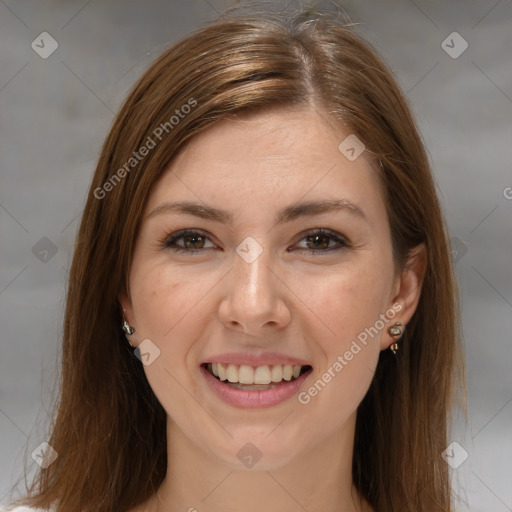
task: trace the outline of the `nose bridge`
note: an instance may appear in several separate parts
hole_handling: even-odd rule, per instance
[[[281,295],[283,289],[275,275],[275,264],[272,253],[259,242],[249,236],[237,247],[228,289],[221,308],[221,318],[226,322],[239,324],[246,330],[256,334],[259,329],[268,324],[283,326],[290,318]]]
[[[271,255],[270,251],[252,237],[247,237],[237,248],[237,253],[234,262],[234,287],[233,292],[241,292],[242,296],[249,302],[254,302],[262,306],[265,301],[269,301],[275,290],[272,289],[272,283],[270,277],[272,274],[270,270],[271,264]]]

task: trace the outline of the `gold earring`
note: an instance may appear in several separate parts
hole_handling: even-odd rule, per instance
[[[403,330],[399,328],[404,325],[400,322],[396,322],[396,323],[388,328],[388,334],[393,337],[399,337],[403,334]],[[399,347],[397,342],[394,342],[390,347],[390,348],[395,356],[397,352]]]

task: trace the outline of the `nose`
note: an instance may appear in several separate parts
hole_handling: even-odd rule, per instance
[[[272,256],[269,251],[265,249],[255,260],[249,263],[237,254],[235,254],[232,272],[226,276],[225,287],[225,295],[219,307],[219,316],[222,323],[229,329],[234,329],[251,336],[260,337],[273,331],[286,327],[290,323],[291,315],[288,303],[291,293],[285,282],[278,266],[272,261]]]

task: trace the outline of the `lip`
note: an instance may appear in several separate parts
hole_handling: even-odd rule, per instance
[[[255,366],[274,365],[280,364],[285,365],[289,364],[290,365],[312,366],[311,363],[303,359],[299,359],[282,354],[271,352],[266,352],[257,355],[253,353],[225,353],[210,357],[201,361],[199,365],[201,366],[207,363],[220,363]]]
[[[200,369],[207,383],[217,396],[226,403],[239,408],[250,409],[271,407],[287,400],[296,394],[301,386],[312,373],[312,367],[297,379],[279,385],[275,388],[267,390],[252,391],[233,388],[214,377],[205,367],[201,366]]]

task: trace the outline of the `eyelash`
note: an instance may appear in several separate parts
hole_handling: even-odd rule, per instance
[[[208,236],[201,231],[189,229],[185,229],[168,236],[159,242],[163,248],[169,249],[175,252],[180,253],[196,254],[204,251],[206,249],[189,249],[177,246],[176,242],[186,236],[197,236],[208,239]],[[307,253],[316,255],[320,255],[352,247],[350,243],[343,237],[329,230],[319,229],[313,229],[304,233],[303,237],[300,241],[307,237],[315,236],[316,235],[325,236],[333,240],[340,245],[337,247],[319,250],[311,249],[302,249],[298,251],[301,253]]]

